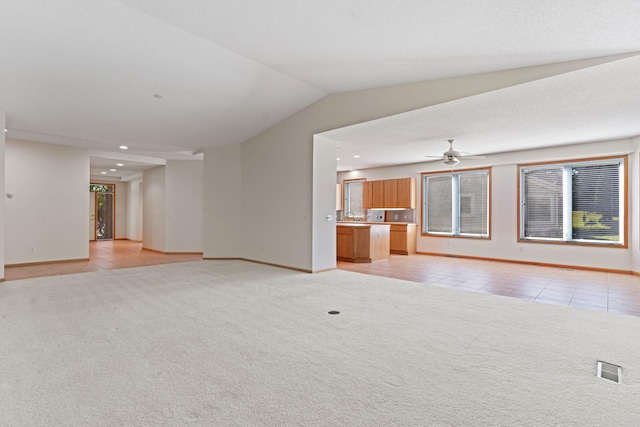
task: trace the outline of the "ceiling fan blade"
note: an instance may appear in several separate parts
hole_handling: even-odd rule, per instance
[[[461,158],[466,159],[483,159],[487,156],[481,155],[462,155]]]
[[[428,155],[423,157],[428,158],[441,159],[444,157],[440,155],[441,156],[430,156]]]

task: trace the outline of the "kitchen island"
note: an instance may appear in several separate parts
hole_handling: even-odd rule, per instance
[[[336,224],[337,260],[360,263],[368,263],[389,258],[390,248],[390,230],[391,226],[389,224],[346,222],[340,222]]]

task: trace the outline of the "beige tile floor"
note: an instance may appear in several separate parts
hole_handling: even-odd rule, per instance
[[[391,255],[390,259],[368,264],[357,264],[345,262],[338,262],[339,269],[458,289],[473,292],[481,292],[518,298],[524,300],[567,306],[578,308],[640,316],[640,277],[629,274],[622,274],[499,262],[421,255]]]
[[[51,276],[93,271],[134,267],[169,263],[196,260],[202,260],[202,254],[164,254],[142,249],[142,243],[126,240],[116,240],[112,241],[104,241],[90,242],[89,246],[90,250],[89,261],[83,261],[56,263],[5,268],[5,281],[37,277]]]
[[[609,312],[640,316],[640,277],[633,275],[539,266],[423,255],[391,255],[390,259],[369,264],[357,264],[345,262],[338,262],[339,269],[458,289],[473,292],[480,292],[519,298],[525,300]],[[5,268],[5,280],[10,280],[151,265],[203,259],[201,254],[188,254],[172,255],[143,250],[140,242],[119,240],[90,242],[90,261],[84,261]]]

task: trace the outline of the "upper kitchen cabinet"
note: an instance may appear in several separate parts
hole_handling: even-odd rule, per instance
[[[366,181],[363,190],[363,203],[365,209],[415,209],[415,178],[405,178],[403,179],[397,179],[373,181]]]
[[[386,180],[382,181],[384,184],[384,201],[383,206],[387,208],[395,208],[399,207],[398,204],[398,179],[392,179],[390,180]]]
[[[384,181],[371,181],[371,199],[372,207],[379,207],[384,205],[384,199],[385,201],[384,192]]]
[[[415,209],[415,178],[396,179],[397,183],[397,204],[399,208],[411,209]]]

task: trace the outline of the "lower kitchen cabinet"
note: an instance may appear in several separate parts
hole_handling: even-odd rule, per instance
[[[338,224],[336,227],[336,252],[338,260],[359,263],[368,263],[379,260],[388,259],[390,251],[390,225],[378,224],[375,225],[360,223],[354,224]]]
[[[414,254],[416,253],[416,238],[417,224],[391,224],[390,233],[390,253],[403,255]]]

